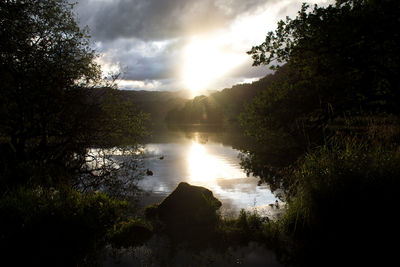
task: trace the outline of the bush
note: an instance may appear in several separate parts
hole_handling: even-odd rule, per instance
[[[217,226],[218,228],[218,233],[226,243],[225,245],[239,245],[246,244],[251,241],[264,242],[263,229],[266,225],[269,225],[269,219],[261,217],[257,212],[252,212],[246,211],[242,209],[239,214],[237,218],[232,219],[224,218],[220,218]]]
[[[155,219],[157,217],[158,211],[158,205],[160,204],[153,204],[151,205],[150,205],[146,207],[145,206],[144,212],[145,218],[151,220],[151,219]]]
[[[134,219],[130,218],[126,221],[123,221],[116,225],[115,225],[113,230],[110,234],[110,238],[111,244],[115,247],[120,248],[122,247],[127,248],[141,245],[147,241],[152,235],[152,227],[146,222],[139,219]]]
[[[83,261],[93,253],[102,248],[106,242],[106,234],[122,216],[127,204],[126,202],[112,199],[101,193],[81,194],[68,188],[57,189],[37,187],[35,188],[20,188],[14,191],[3,194],[0,201],[0,249],[7,259],[11,260],[17,265],[27,262],[34,265],[39,264],[44,265],[71,266]]]
[[[396,201],[400,191],[400,150],[396,148],[387,148],[380,146],[371,146],[356,140],[347,139],[343,144],[336,144],[322,147],[315,152],[307,154],[299,168],[292,174],[297,182],[289,199],[289,207],[285,216],[279,223],[281,231],[292,240],[294,260],[299,263],[314,261],[313,263],[322,264],[319,260],[333,258],[337,264],[346,257],[350,260],[357,261],[364,259],[364,255],[370,255],[369,260],[375,257],[382,259],[390,257],[390,241],[395,242],[395,238],[390,238],[397,230],[395,223],[394,213],[397,208]]]

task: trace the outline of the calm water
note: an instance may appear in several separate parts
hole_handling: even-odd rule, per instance
[[[234,148],[242,139],[223,132],[164,132],[146,144],[144,167],[152,171],[153,175],[145,176],[139,183],[139,187],[149,192],[142,199],[142,206],[160,202],[175,189],[180,182],[184,181],[194,185],[203,186],[211,190],[222,203],[222,214],[228,216],[236,216],[241,209],[255,209],[263,215],[273,217],[280,212],[272,204],[277,200],[266,185],[258,186],[258,179],[252,176],[248,177],[240,167],[238,155],[240,151]],[[144,246],[120,251],[117,262],[108,256],[103,263],[103,267],[130,266],[230,266],[266,266],[277,267],[282,265],[277,261],[274,253],[262,246],[255,243],[251,243],[245,246],[232,248],[221,254],[211,249],[195,252],[183,249],[171,248],[171,244],[155,234]]]
[[[169,132],[160,142],[148,143],[145,150],[145,167],[153,172],[153,176],[147,176],[139,182],[139,186],[150,193],[143,200],[144,205],[160,202],[164,198],[173,191],[180,182],[184,181],[194,185],[203,186],[211,190],[214,194],[223,204],[221,210],[223,215],[236,215],[242,209],[252,209],[257,208],[259,212],[270,213],[272,212],[268,210],[269,204],[274,204],[277,199],[271,192],[266,185],[257,186],[258,179],[252,176],[247,177],[245,172],[240,168],[238,156],[240,152],[224,141],[223,133],[205,133],[193,132],[189,133]]]

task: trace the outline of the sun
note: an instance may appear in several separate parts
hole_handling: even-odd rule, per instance
[[[186,46],[185,51],[183,71],[183,80],[186,87],[191,90],[193,96],[200,94],[202,90],[207,89],[213,81],[221,77],[230,70],[242,62],[242,55],[226,49],[224,49],[224,45],[215,40],[200,40],[196,39]]]

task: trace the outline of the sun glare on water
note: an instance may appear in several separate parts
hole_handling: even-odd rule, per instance
[[[243,61],[243,55],[236,53],[233,51],[228,51],[223,49],[223,44],[210,40],[207,41],[203,40],[194,40],[185,48],[185,59],[183,73],[183,80],[188,89],[192,91],[193,96],[200,94],[202,90],[209,89],[216,89],[214,88],[208,88],[212,82],[224,75],[227,72],[238,65]]]
[[[209,186],[214,186],[217,179],[229,179],[243,177],[244,174],[234,166],[233,166],[222,158],[212,154],[209,154],[204,145],[197,142],[193,141],[191,145],[188,157],[189,177],[190,182],[196,185]]]

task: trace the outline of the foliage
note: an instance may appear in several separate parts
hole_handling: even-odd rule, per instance
[[[276,78],[272,75],[268,75],[265,77],[252,83],[235,85],[230,88],[226,88],[220,91],[214,92],[207,96],[198,96],[191,100],[187,100],[180,106],[169,109],[167,114],[165,117],[165,121],[170,124],[216,124],[228,126],[237,123],[239,114],[244,111],[244,104],[250,101],[261,91],[268,87],[271,82]]]
[[[50,1],[3,1],[0,6],[1,20],[1,37],[0,49],[1,53],[0,72],[2,81],[1,100],[1,135],[5,146],[14,160],[11,164],[15,165],[13,182],[23,182],[33,176],[35,166],[39,166],[45,162],[53,162],[56,166],[66,161],[74,155],[65,149],[78,144],[67,140],[76,136],[66,134],[76,126],[76,115],[81,115],[80,110],[75,110],[76,100],[80,95],[79,87],[86,86],[91,82],[97,81],[100,75],[98,66],[93,62],[96,54],[90,49],[87,33],[80,30],[74,20],[70,5],[65,1]]]
[[[371,255],[369,260],[394,257],[390,248],[390,236],[396,231],[397,227],[394,222],[394,211],[397,207],[393,200],[399,194],[400,156],[398,148],[370,146],[353,139],[344,142],[322,147],[314,152],[306,155],[305,159],[296,171],[292,174],[297,182],[292,188],[288,209],[284,217],[280,222],[280,229],[291,241],[292,250],[291,257],[298,264],[319,264],[327,258],[336,258],[335,264],[346,258],[350,261],[362,260],[362,255],[366,253]],[[339,247],[341,252],[335,254]]]
[[[91,102],[91,116],[90,120],[95,120],[91,124],[92,128],[86,128],[87,133],[81,132],[81,137],[85,138],[81,144],[82,150],[80,154],[74,153],[74,160],[70,162],[69,168],[75,175],[69,182],[76,189],[83,191],[87,191],[102,190],[115,197],[130,197],[132,201],[138,192],[137,184],[137,178],[143,175],[142,164],[142,150],[143,146],[139,144],[139,140],[148,134],[145,125],[148,119],[148,115],[141,112],[128,100],[123,100],[121,95],[117,90],[111,89],[102,90],[98,89],[91,89],[97,94],[90,97]]]
[[[234,245],[244,245],[251,241],[265,242],[265,239],[263,235],[263,231],[264,225],[268,224],[269,220],[266,218],[264,218],[256,212],[252,212],[246,211],[242,209],[239,214],[237,218],[229,219],[231,218],[220,218],[217,228],[217,231],[220,236],[219,238],[225,242],[225,245],[233,246]]]
[[[124,247],[125,248],[133,247],[141,245],[149,239],[152,235],[152,228],[149,223],[139,219],[135,219],[129,218],[128,220],[120,222],[119,224],[115,225],[113,230],[109,236],[112,245],[118,248]]]
[[[35,265],[63,265],[68,266],[80,264],[95,265],[97,258],[90,257],[103,249],[114,226],[126,218],[128,203],[111,197],[134,197],[137,193],[135,179],[139,174],[139,139],[145,134],[144,123],[147,117],[144,113],[138,112],[133,104],[124,100],[120,93],[113,87],[113,81],[101,78],[100,66],[96,62],[97,54],[91,47],[88,30],[79,28],[73,12],[73,5],[67,0],[21,0],[0,1],[0,77],[1,81],[0,100],[0,189],[0,231],[1,251],[18,266],[25,262]],[[104,193],[95,193],[97,189]]]
[[[275,82],[257,96],[241,116],[242,125],[246,132],[257,140],[259,147],[255,150],[245,151],[242,163],[246,170],[259,175],[274,188],[284,187],[288,207],[284,217],[264,228],[264,236],[288,265],[316,266],[327,265],[337,266],[346,263],[356,265],[376,261],[381,264],[395,255],[389,244],[396,241],[390,237],[398,231],[394,221],[399,184],[399,106],[399,35],[395,29],[399,24],[398,16],[400,8],[399,1],[387,0],[342,0],[326,7],[315,6],[310,12],[308,5],[304,4],[297,17],[279,22],[275,32],[270,32],[262,44],[254,47],[248,52],[254,58],[254,65],[275,64]]]
[[[81,194],[67,187],[55,188],[45,188],[40,186],[32,188],[21,188],[3,193],[0,199],[0,212],[1,216],[0,229],[1,233],[0,246],[5,262],[12,262],[16,265],[26,264],[41,265],[47,265],[56,263],[61,266],[69,266],[85,262],[92,253],[96,253],[106,242],[106,234],[113,229],[115,223],[123,219],[127,204],[126,202],[113,199],[102,193]]]
[[[245,157],[244,166],[249,172],[260,174],[269,181],[273,181],[281,175],[276,172],[284,167],[291,168],[296,160],[309,150],[323,144],[338,131],[348,131],[347,125],[339,125],[344,121],[349,121],[356,117],[371,117],[383,114],[399,114],[398,104],[399,98],[399,37],[393,26],[398,25],[399,2],[391,0],[383,1],[339,1],[334,5],[323,7],[315,6],[310,12],[308,5],[304,4],[297,17],[279,22],[275,32],[270,32],[263,43],[254,47],[248,52],[254,58],[254,65],[282,63],[274,74],[275,80],[250,103],[240,117],[241,124],[246,133],[255,138],[260,145],[256,151],[248,151],[249,157]]]
[[[156,218],[158,213],[157,211],[159,204],[154,204],[146,206],[144,210],[144,214],[146,219],[152,220]]]
[[[269,32],[265,40],[261,45],[253,47],[248,53],[252,55],[255,65],[273,63],[275,59],[279,62],[287,62],[298,74],[300,79],[294,83],[289,97],[298,97],[294,89],[298,88],[296,83],[305,83],[302,87],[303,92],[308,92],[308,96],[302,98],[306,100],[311,97],[315,98],[312,108],[317,118],[325,120],[332,116],[340,116],[344,113],[375,112],[399,112],[397,103],[399,98],[398,90],[399,54],[399,34],[395,29],[399,22],[397,18],[400,6],[398,1],[388,0],[380,1],[366,0],[354,1],[337,1],[335,6],[321,7],[315,6],[313,10],[308,13],[308,5],[304,4],[295,19],[288,18],[284,21],[280,21],[275,32]],[[300,115],[311,115],[300,111]]]
[[[129,101],[133,105],[139,110],[150,115],[151,120],[149,120],[149,126],[156,125],[164,123],[167,115],[171,110],[178,109],[182,108],[187,100],[187,96],[184,91],[149,91],[119,90],[119,94],[124,100]]]
[[[87,159],[94,160],[90,157],[88,148],[96,147],[103,148],[117,145],[126,147],[127,143],[134,146],[138,143],[138,138],[144,134],[143,127],[144,115],[136,111],[113,92],[108,93],[96,87],[108,84],[101,77],[100,68],[95,62],[97,55],[90,45],[87,29],[81,30],[75,21],[71,3],[65,0],[52,0],[40,1],[26,0],[24,1],[3,1],[0,5],[0,40],[0,77],[2,81],[0,97],[0,144],[4,153],[1,159],[0,172],[1,184],[5,187],[27,183],[51,185],[55,183],[77,183],[77,178],[83,173],[95,176],[106,176],[112,172],[110,168],[102,172],[88,169]]]
[[[170,111],[166,117],[166,121],[169,123],[178,123],[189,124],[193,123],[196,124],[203,123],[207,124],[219,123],[223,123],[223,115],[217,103],[211,98],[204,96],[198,96],[191,100],[187,101],[184,107],[180,109],[175,109]]]

